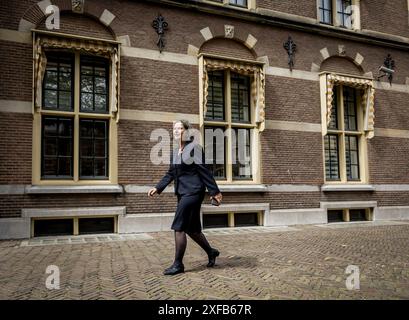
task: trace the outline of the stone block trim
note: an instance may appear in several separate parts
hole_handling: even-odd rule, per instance
[[[104,25],[109,26],[115,18],[115,15],[110,12],[109,10],[105,9],[99,19]]]

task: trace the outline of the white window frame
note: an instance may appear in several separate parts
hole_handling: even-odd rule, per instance
[[[80,58],[81,54],[79,50],[61,48],[57,50],[62,52],[67,51],[73,52],[75,56],[73,73],[74,79],[74,98],[72,111],[66,111],[43,109],[41,105],[37,105],[41,99],[33,99],[33,137],[32,160],[32,185],[56,185],[60,186],[93,185],[117,185],[118,181],[118,143],[117,124],[119,120],[119,104],[117,100],[111,98],[116,97],[119,92],[119,83],[117,83],[117,94],[113,94],[113,87],[112,60],[110,57],[109,76],[109,92],[108,113],[104,114],[82,112],[80,109]],[[67,117],[72,117],[74,121],[73,131],[73,179],[42,179],[41,174],[41,168],[42,120],[43,115]],[[80,118],[95,119],[103,119],[108,120],[109,124],[108,141],[108,177],[105,179],[80,179],[79,164],[79,122]],[[33,96],[37,97],[39,85],[43,85],[44,77],[40,84],[35,81],[35,68],[33,68],[33,81],[36,83],[33,87]],[[45,36],[49,35],[58,38],[59,34],[35,30],[33,37],[34,40],[37,33],[40,38],[43,33]],[[62,35],[62,37],[75,38],[83,40],[95,41],[99,39]],[[118,66],[120,63],[119,43],[110,41],[111,45],[117,46]],[[33,44],[34,53],[37,50],[35,40]],[[119,67],[116,71],[119,80]],[[42,49],[45,53],[48,51]]]
[[[348,28],[342,27],[348,30],[360,30],[361,28],[360,15],[360,0],[351,0],[352,12],[351,20],[352,20],[351,24],[351,28]],[[332,8],[332,25],[325,24],[321,22],[320,17],[320,4],[321,0],[317,0],[317,22],[325,26],[330,26],[341,27],[341,24],[341,23],[338,18],[337,11],[337,0],[331,0]]]
[[[220,6],[224,6],[226,7],[233,8],[241,10],[255,10],[256,8],[256,0],[247,0],[247,7],[240,6],[232,4],[230,4],[230,0],[223,0],[219,2],[210,0],[201,0],[201,2],[212,4]]]
[[[257,122],[258,119],[257,112],[253,99],[250,99],[250,111],[251,123],[234,123],[233,127],[238,128],[250,128],[250,140],[251,168],[252,178],[247,180],[238,179],[234,180],[232,176],[232,147],[231,130],[226,130],[227,134],[227,142],[225,146],[226,151],[226,162],[225,166],[226,170],[226,179],[216,181],[221,185],[236,185],[261,184],[261,156],[260,133],[264,130],[265,120],[261,124]],[[203,61],[205,57],[202,53],[199,57],[199,64],[200,112],[200,124],[199,122],[201,137],[201,144],[204,145],[205,127],[213,126],[226,127],[231,128],[233,123],[231,120],[231,90],[229,78],[230,70],[225,70],[225,117],[224,121],[211,121],[205,120],[205,116],[203,106],[203,73],[204,65]],[[206,55],[207,56],[214,58],[214,56]],[[235,59],[230,59],[224,58],[227,60],[233,60]]]

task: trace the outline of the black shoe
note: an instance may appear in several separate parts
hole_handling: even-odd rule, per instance
[[[184,266],[183,264],[177,265],[179,264],[173,264],[172,266],[166,269],[165,270],[163,274],[166,275],[175,275],[179,273],[183,273],[184,271]]]
[[[212,249],[211,253],[212,254],[208,255],[209,259],[209,264],[208,262],[207,267],[213,267],[215,265],[216,257],[217,257],[221,254],[220,253],[217,249]]]

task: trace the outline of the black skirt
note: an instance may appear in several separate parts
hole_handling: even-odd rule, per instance
[[[196,194],[188,195],[177,195],[178,199],[178,203],[174,219],[171,228],[176,231],[184,231],[188,233],[190,232],[192,233],[199,232],[203,229],[201,228],[200,213],[201,205],[204,199],[205,192],[201,192]]]

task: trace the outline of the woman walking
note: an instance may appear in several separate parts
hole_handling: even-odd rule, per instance
[[[166,275],[172,275],[184,272],[183,258],[187,243],[186,233],[208,254],[208,262],[207,267],[214,267],[216,258],[220,254],[218,250],[211,247],[202,231],[200,219],[200,208],[205,195],[205,189],[207,188],[211,198],[218,206],[222,200],[222,196],[212,174],[205,164],[205,159],[202,147],[198,144],[188,139],[190,126],[189,122],[185,120],[180,120],[174,123],[173,130],[173,137],[178,143],[178,150],[173,150],[169,169],[156,187],[149,190],[148,196],[151,197],[162,192],[166,187],[170,183],[174,180],[174,189],[178,199],[178,203],[173,223],[171,227],[175,232],[175,258],[173,264],[163,272]]]

